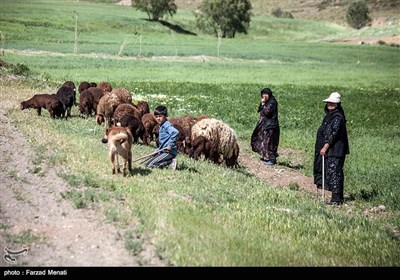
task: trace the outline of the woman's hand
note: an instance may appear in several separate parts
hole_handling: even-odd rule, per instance
[[[320,155],[325,156],[327,151],[329,147],[329,144],[325,144],[320,151]]]

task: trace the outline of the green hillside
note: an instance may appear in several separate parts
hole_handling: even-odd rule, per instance
[[[54,169],[69,185],[69,191],[60,195],[60,199],[68,199],[77,207],[86,207],[99,211],[126,236],[136,235],[133,245],[125,239],[126,246],[135,256],[140,252],[144,241],[154,244],[159,257],[173,266],[400,266],[400,193],[399,104],[400,84],[400,47],[388,44],[343,44],[336,41],[346,38],[360,37],[400,36],[399,24],[376,25],[355,31],[338,22],[299,17],[292,19],[276,19],[257,7],[273,1],[254,1],[255,12],[247,35],[240,34],[235,39],[223,39],[218,48],[218,39],[197,29],[192,10],[180,9],[176,15],[161,22],[149,22],[146,14],[127,6],[114,5],[113,1],[50,1],[2,0],[0,12],[1,49],[0,86],[0,106],[12,104],[5,112],[15,127],[24,134],[37,153],[34,160]],[[315,134],[323,115],[323,99],[335,90],[341,93],[348,123],[351,154],[346,158],[345,173],[346,205],[334,208],[327,207],[313,195],[303,191],[294,183],[291,188],[279,187],[279,181],[267,182],[256,177],[245,168],[232,169],[178,155],[178,170],[149,170],[136,165],[132,174],[126,178],[111,174],[106,147],[100,142],[105,130],[96,124],[94,118],[79,117],[76,106],[72,110],[73,117],[65,121],[49,119],[47,111],[39,118],[35,111],[19,110],[19,103],[37,93],[53,93],[67,79],[78,84],[83,81],[109,81],[114,88],[125,87],[131,92],[135,101],[147,100],[152,108],[165,103],[171,116],[206,114],[224,121],[236,131],[241,144],[241,152],[253,160],[259,159],[249,146],[249,139],[257,119],[256,109],[261,87],[270,86],[280,105],[281,151],[294,151],[294,155],[287,153],[278,158],[277,174],[288,170],[311,177]],[[156,147],[135,144],[133,149],[134,158],[150,153]],[[279,1],[284,9],[300,9],[310,1]],[[379,205],[384,205],[386,210],[366,216]],[[379,9],[383,13],[398,9],[396,4],[392,9]],[[184,7],[184,1],[177,1],[180,7]]]

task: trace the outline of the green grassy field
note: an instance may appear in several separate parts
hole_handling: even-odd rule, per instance
[[[30,69],[28,82],[1,82],[1,101],[13,101],[17,106],[8,112],[17,127],[27,135],[42,161],[61,170],[58,174],[71,184],[71,192],[65,195],[78,207],[85,207],[91,203],[103,203],[107,219],[126,230],[130,220],[134,220],[143,230],[143,235],[155,244],[159,254],[172,265],[223,266],[244,265],[267,266],[399,266],[400,255],[398,234],[400,217],[399,170],[400,157],[399,138],[400,48],[387,46],[345,45],[323,42],[328,38],[342,38],[354,32],[331,23],[254,17],[248,36],[223,41],[217,58],[217,39],[195,29],[193,15],[189,12],[181,11],[169,21],[197,35],[179,34],[160,24],[148,22],[145,15],[131,8],[105,4],[59,1],[3,1],[0,15],[3,38],[1,59],[9,63],[26,65]],[[111,176],[106,147],[100,143],[103,130],[94,120],[75,117],[67,121],[52,120],[46,115],[38,118],[33,111],[19,111],[18,103],[36,93],[53,91],[65,80],[109,81],[114,87],[127,87],[133,94],[134,100],[148,100],[152,109],[159,104],[167,104],[171,116],[208,114],[229,124],[246,146],[240,148],[250,153],[249,139],[257,118],[256,110],[260,89],[268,85],[273,89],[280,105],[281,149],[297,149],[303,159],[301,172],[311,176],[314,137],[323,115],[323,99],[333,91],[341,92],[348,123],[351,154],[345,161],[345,194],[356,198],[348,203],[352,208],[351,215],[343,208],[336,209],[326,208],[303,193],[269,186],[243,169],[232,170],[205,162],[195,162],[184,156],[179,156],[178,171],[162,170],[146,170],[136,165],[131,177]],[[381,219],[369,220],[363,216],[363,209],[384,203],[388,210]],[[79,12],[79,32],[78,54],[73,54],[74,34],[74,10]],[[133,155],[142,155],[150,152],[154,147],[135,145]],[[371,27],[366,33],[390,32]],[[128,41],[121,55],[117,55],[126,37]],[[2,75],[13,73],[11,69],[1,69]],[[399,33],[399,26],[389,31]],[[117,203],[123,197],[124,205]]]

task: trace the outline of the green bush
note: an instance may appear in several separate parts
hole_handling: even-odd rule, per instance
[[[175,14],[177,10],[177,6],[174,2],[174,0],[133,0],[132,2],[132,6],[141,11],[146,12],[150,20],[155,21],[157,21],[165,15],[165,14],[169,14],[171,17]]]
[[[352,27],[356,29],[360,29],[370,23],[372,19],[369,16],[369,10],[367,5],[365,1],[361,0],[361,1],[352,2],[349,6],[346,17],[348,24]]]
[[[279,7],[275,7],[277,8],[273,8],[271,13],[274,17],[281,18],[294,18],[292,14],[290,12],[284,11]]]
[[[199,29],[204,31],[213,30],[214,34],[223,38],[234,38],[236,33],[242,33],[247,34],[247,31],[250,25],[251,12],[252,6],[250,0],[223,0],[219,1],[205,0],[201,2],[199,8],[200,12],[195,14],[196,18],[196,24]]]

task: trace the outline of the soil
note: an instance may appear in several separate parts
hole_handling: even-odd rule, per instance
[[[356,44],[360,45],[364,44],[381,45],[385,44],[394,46],[399,47],[400,45],[400,36],[379,36],[381,37],[367,38],[352,38],[337,40],[332,41],[332,42],[343,43]]]

